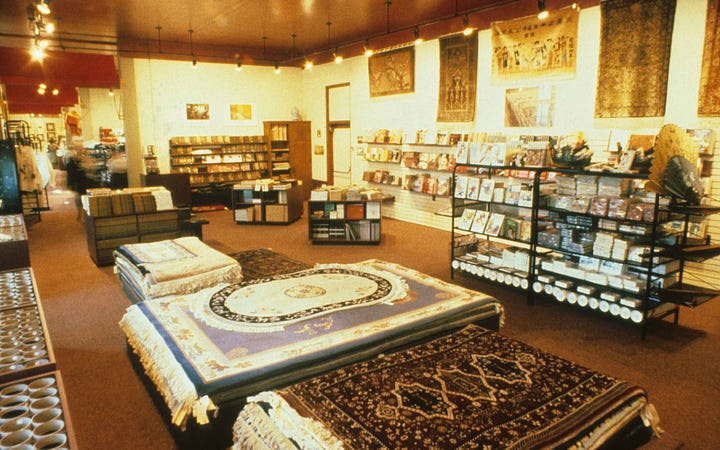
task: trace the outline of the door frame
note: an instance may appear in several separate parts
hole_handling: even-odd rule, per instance
[[[334,185],[334,156],[333,133],[335,128],[350,128],[350,120],[330,120],[330,90],[340,88],[349,87],[351,83],[348,82],[337,84],[326,86],[325,91],[326,135],[326,177],[328,185]]]

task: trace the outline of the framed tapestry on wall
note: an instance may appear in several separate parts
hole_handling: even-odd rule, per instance
[[[703,116],[720,116],[720,73],[717,69],[720,64],[720,0],[708,0],[706,19],[705,41],[703,51],[698,106],[698,115]]]
[[[595,114],[595,118],[656,117],[664,116],[665,112],[668,74],[676,0],[606,0],[601,2],[601,36]]]
[[[473,33],[471,36],[457,35],[440,39],[440,70],[439,93],[437,122],[470,122],[474,120],[476,96],[478,46],[477,33]]]
[[[491,24],[493,54],[492,63],[492,81],[496,82],[534,78],[539,77],[570,78],[575,76],[576,66],[579,8],[568,7],[553,12],[550,18],[539,27],[537,16],[532,16],[506,21],[495,22]]]
[[[369,84],[370,97],[374,97],[414,92],[414,74],[415,68],[414,47],[406,47],[395,50],[380,53],[372,55],[368,60]]]

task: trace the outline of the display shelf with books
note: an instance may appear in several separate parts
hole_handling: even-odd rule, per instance
[[[499,283],[527,290],[531,283],[530,269],[533,252],[532,240],[533,198],[533,183],[527,177],[519,178],[508,176],[514,168],[510,167],[475,166],[462,164],[457,166],[453,177],[452,202],[453,210],[460,214],[452,219],[453,241],[453,257],[451,263],[452,272],[458,271]]]
[[[238,224],[288,224],[298,219],[302,215],[303,205],[300,188],[296,182],[276,182],[270,179],[252,181],[234,185],[232,193],[232,211],[234,220]]]
[[[269,176],[268,154],[266,150],[264,136],[188,136],[174,137],[170,139],[170,159],[171,173],[188,173],[193,199],[193,206],[210,203],[227,204],[230,198],[229,191],[233,184],[243,180],[253,180]]]
[[[382,200],[309,200],[308,205],[308,229],[310,241],[314,244],[371,244],[378,245],[381,241],[381,206]]]
[[[453,217],[451,270],[498,282],[527,289],[529,303],[543,297],[639,325],[645,337],[649,319],[673,316],[677,324],[680,306],[695,306],[717,297],[717,291],[696,288],[683,283],[684,257],[698,247],[687,247],[689,218],[703,206],[686,210],[678,206],[678,198],[654,193],[646,189],[647,175],[642,173],[587,171],[549,167],[522,168],[532,174],[529,178],[524,175],[519,188],[511,188],[517,181],[510,177],[502,178],[498,174],[517,174],[516,168],[459,164],[454,174],[453,205],[460,215]],[[708,257],[718,256],[720,250],[708,251]],[[506,222],[509,215],[513,224]]]

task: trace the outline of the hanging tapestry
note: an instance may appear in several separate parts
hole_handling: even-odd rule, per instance
[[[470,36],[459,35],[440,39],[440,68],[439,97],[437,122],[473,122],[475,113],[477,62],[478,49],[477,44],[477,33]]]
[[[718,16],[720,13],[720,0],[708,0],[707,17],[700,84],[698,107],[698,115],[705,116],[720,116],[720,72],[717,67],[720,67],[720,20]]]
[[[595,118],[644,117],[657,117],[664,116],[665,112],[669,61],[676,0],[606,0],[601,2],[601,38],[595,113]]]
[[[368,60],[370,97],[373,97],[414,92],[414,47],[408,47],[372,55]]]
[[[575,76],[579,9],[568,7],[554,12],[548,20],[540,21],[534,16],[511,20],[491,23],[493,53],[492,64],[492,82],[509,80],[545,77],[571,78]]]

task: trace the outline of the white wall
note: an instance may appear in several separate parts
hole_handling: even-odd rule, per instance
[[[478,35],[478,79],[475,123],[465,124],[436,124],[439,75],[439,40],[427,41],[415,49],[416,81],[414,93],[375,98],[369,98],[367,64],[365,57],[346,59],[341,66],[332,63],[315,67],[303,75],[304,91],[303,108],[315,130],[325,123],[324,86],[346,82],[351,82],[351,119],[353,142],[372,128],[404,129],[410,131],[420,128],[457,129],[480,131],[499,131],[509,135],[530,134],[562,134],[583,131],[593,151],[600,156],[606,151],[610,131],[615,128],[654,133],[665,123],[672,122],[687,128],[720,128],[720,118],[699,118],[696,113],[707,4],[705,0],[677,0],[665,118],[595,119],[594,113],[600,38],[600,7],[587,8],[580,12],[576,78],[568,80],[532,79],[511,84],[493,85],[491,81],[491,32],[483,29]],[[510,87],[555,85],[556,95],[554,127],[541,129],[504,128],[505,90]],[[383,186],[384,190],[392,191],[398,200],[383,212],[389,215],[417,223],[449,229],[449,221],[431,213],[449,206],[449,200],[433,199],[426,195]],[[353,161],[353,180],[359,180],[363,170],[379,168],[356,157]],[[325,155],[313,157],[314,178],[325,180]],[[314,145],[325,145],[325,133],[319,138],[313,136]],[[715,183],[720,188],[720,180]]]
[[[139,185],[139,177],[142,172],[142,154],[148,145],[155,145],[161,173],[169,173],[169,139],[174,136],[263,135],[263,121],[274,120],[292,120],[291,111],[294,106],[302,109],[301,70],[284,68],[280,74],[274,74],[271,67],[244,66],[241,72],[236,71],[234,64],[222,64],[200,63],[194,70],[189,62],[121,58],[122,85],[125,113],[126,147],[130,158],[128,172],[130,185]],[[230,103],[253,104],[255,120],[250,124],[236,125],[229,121],[228,107]],[[185,103],[206,103],[210,105],[210,120],[202,123],[188,122],[185,118]]]
[[[100,128],[122,129],[125,126],[118,113],[119,103],[116,105],[114,97],[110,97],[108,89],[88,88],[79,88],[78,93],[81,115],[81,125],[83,133],[83,140],[100,142]]]

